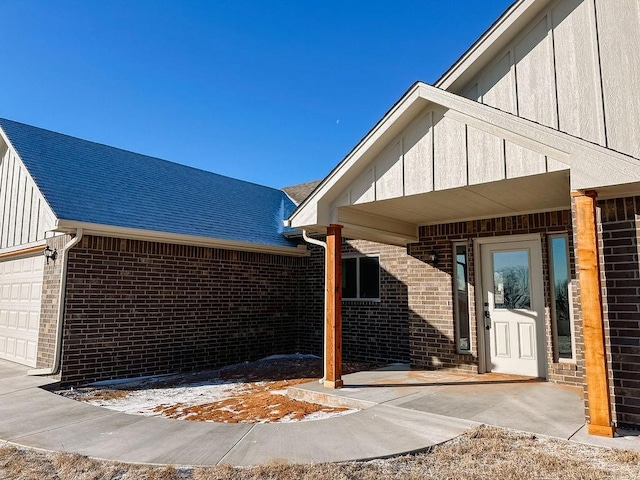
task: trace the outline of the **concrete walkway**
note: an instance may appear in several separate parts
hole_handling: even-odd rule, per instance
[[[371,459],[421,450],[458,436],[470,428],[485,423],[526,430],[542,434],[590,442],[594,438],[582,434],[582,411],[581,394],[578,390],[541,383],[513,383],[499,378],[487,383],[472,380],[484,377],[469,377],[431,372],[387,371],[363,372],[345,377],[346,388],[328,392],[315,382],[295,389],[294,395],[335,404],[356,405],[367,408],[353,414],[317,421],[276,424],[232,424],[192,422],[126,414],[74,401],[54,394],[42,388],[54,382],[45,378],[26,376],[26,368],[0,360],[0,439],[14,444],[47,450],[75,452],[92,457],[126,462],[183,465],[254,465],[278,459],[298,463]],[[637,436],[608,440],[608,445],[640,449]]]

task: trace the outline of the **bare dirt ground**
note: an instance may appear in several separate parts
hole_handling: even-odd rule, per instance
[[[428,452],[381,460],[327,464],[296,465],[285,463],[274,463],[248,468],[239,468],[226,465],[198,468],[159,467],[124,464],[93,460],[76,454],[62,453],[45,453],[13,447],[8,445],[0,446],[0,479],[5,480],[146,480],[298,480],[318,480],[431,479],[436,480],[462,479],[522,480],[529,479],[556,479],[561,480],[640,479],[640,453],[587,446],[494,427],[479,427],[455,439],[435,447]]]
[[[209,421],[231,423],[256,423],[316,420],[350,413],[356,410],[330,407],[292,399],[286,396],[287,387],[319,379],[322,375],[322,360],[316,357],[307,355],[287,355],[270,357],[256,362],[250,362],[198,373],[157,377],[131,382],[114,382],[55,392],[69,398],[133,414],[152,415],[191,421]],[[345,374],[371,367],[370,364],[347,363],[343,366]]]

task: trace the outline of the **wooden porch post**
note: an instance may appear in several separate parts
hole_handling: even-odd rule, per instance
[[[588,403],[589,403],[590,422],[588,426],[588,434],[613,437],[615,431],[612,422],[604,333],[597,236],[596,199],[597,195],[595,191],[571,192],[575,204],[577,251],[577,265],[579,273],[580,299],[583,321],[584,348]]]
[[[343,382],[341,378],[342,370],[342,264],[341,256],[342,246],[341,225],[331,224],[327,229],[326,274],[326,282],[325,286],[327,298],[326,311],[326,345],[324,355],[326,377],[324,381],[324,387],[333,389],[343,387]]]

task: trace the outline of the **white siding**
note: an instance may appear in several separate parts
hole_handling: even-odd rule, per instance
[[[404,153],[404,177],[405,195],[410,195],[432,191],[433,189],[433,136],[431,130],[433,122],[433,113],[429,112],[421,116],[407,130],[403,139]]]
[[[477,84],[480,88],[480,101],[486,104],[633,156],[640,158],[640,97],[637,93],[637,80],[640,76],[640,0],[562,0],[553,2],[524,29],[519,35],[457,93],[472,99]]]
[[[335,198],[331,204],[332,210],[342,206],[360,204],[485,183],[567,169],[567,165],[530,149],[530,142],[518,146],[513,138],[509,140],[500,136],[495,129],[483,130],[481,125],[459,113],[432,106],[429,110],[421,112],[399,135],[391,140],[381,151],[367,162],[365,168]]]
[[[555,61],[559,122],[559,129],[567,133],[604,146],[605,142],[603,110],[597,50],[595,19],[591,1],[575,0],[566,0],[558,4],[551,12],[554,29],[553,34],[555,49]]]
[[[466,128],[465,124],[449,118],[440,113],[435,118],[433,129],[434,133],[434,182],[435,190],[441,190],[463,186],[467,184],[466,138]]]
[[[55,224],[55,217],[36,186],[19,157],[0,140],[0,198],[0,248],[12,247],[40,240],[45,238],[45,232],[52,229]]]
[[[640,158],[640,96],[638,92],[638,80],[640,76],[640,8],[638,0],[598,0],[596,4],[602,78],[608,147]]]
[[[547,18],[545,17],[534,26],[514,47],[514,52],[517,88],[518,115],[547,126],[557,128],[556,111],[556,99],[551,42],[548,35]]]
[[[481,79],[482,92],[482,102],[510,113],[516,114],[515,93],[515,84],[513,76],[511,55],[508,51],[494,65],[487,68]]]
[[[491,182],[506,178],[505,177],[504,140],[477,129],[472,126],[467,127],[468,159],[469,185]]]
[[[376,177],[375,200],[381,200],[402,196],[403,194],[403,167],[401,159],[401,142],[399,141],[389,146],[378,159],[375,166]]]

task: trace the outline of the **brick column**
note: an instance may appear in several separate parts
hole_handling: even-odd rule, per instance
[[[604,339],[604,332],[597,237],[596,198],[596,191],[572,192],[575,207],[576,225],[575,237],[577,241],[577,265],[579,273],[580,299],[583,321],[585,368],[590,420],[588,427],[588,434],[613,437],[615,429],[612,425],[612,420],[607,369],[607,363]]]
[[[341,225],[331,224],[327,229],[326,276],[326,296],[327,300],[326,309],[326,345],[324,355],[326,377],[324,381],[324,387],[333,389],[343,387],[343,382],[341,378],[342,370],[342,262],[341,258],[342,246]]]

